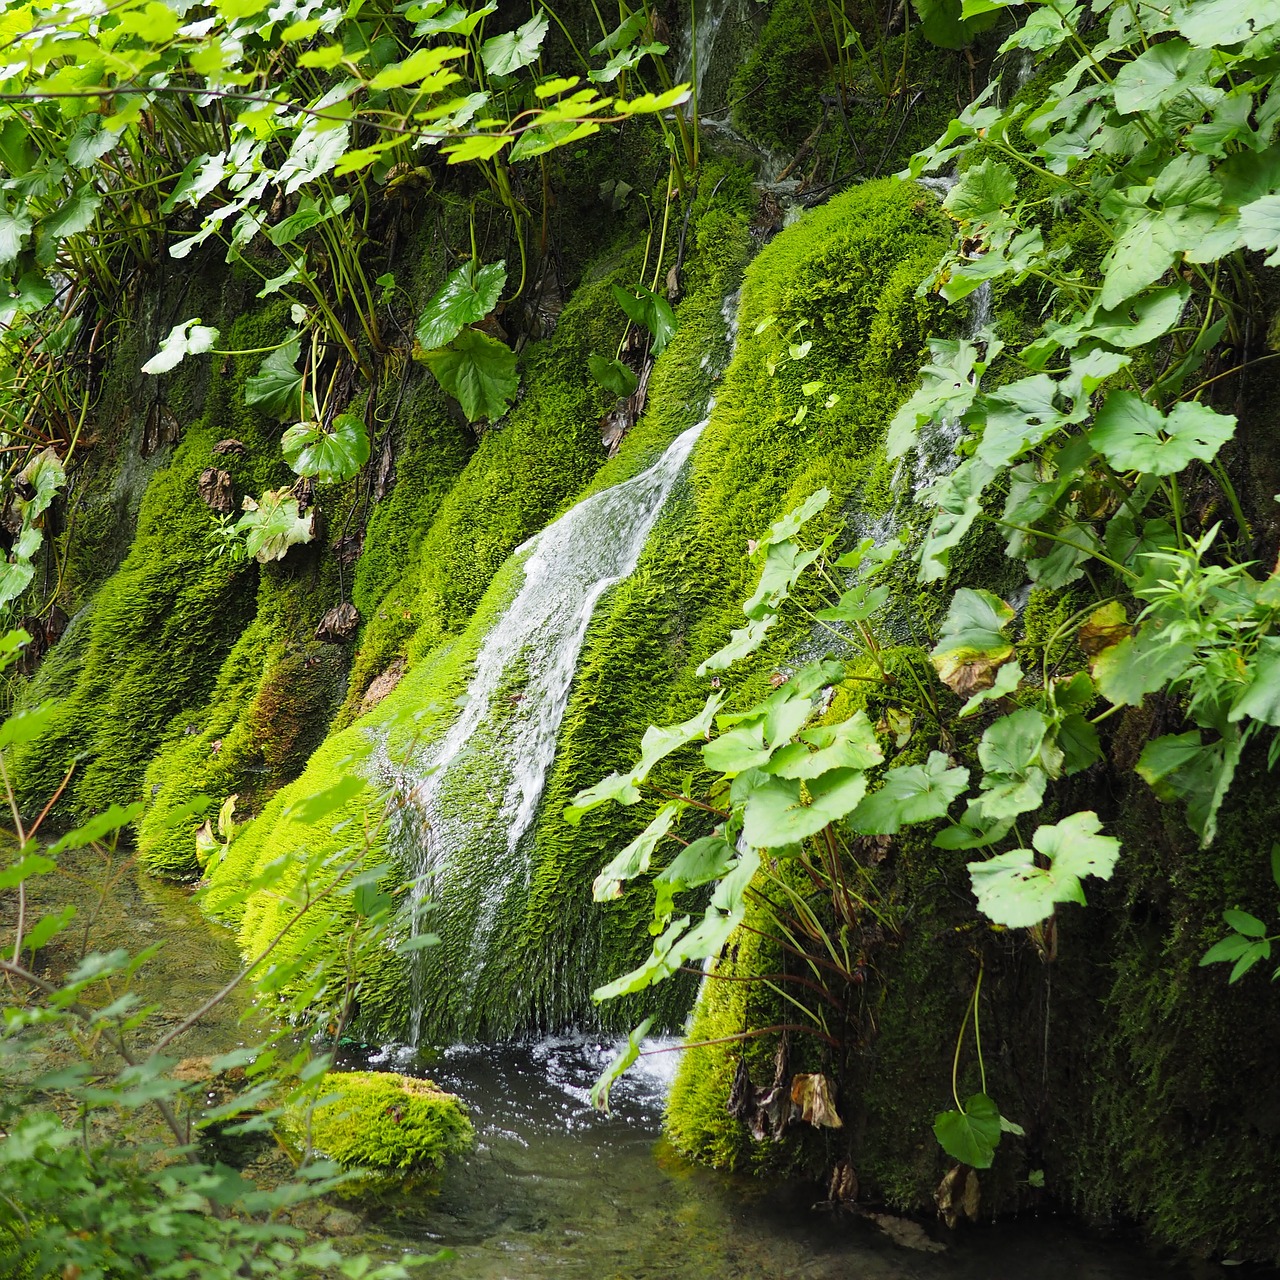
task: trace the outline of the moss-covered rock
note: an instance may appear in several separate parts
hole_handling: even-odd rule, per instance
[[[288,1111],[282,1124],[286,1138],[298,1145],[308,1130],[314,1151],[339,1163],[344,1169],[376,1174],[438,1175],[448,1159],[465,1153],[474,1142],[474,1129],[459,1098],[440,1089],[430,1081],[387,1072],[355,1071],[326,1074],[320,1100],[310,1108]]]

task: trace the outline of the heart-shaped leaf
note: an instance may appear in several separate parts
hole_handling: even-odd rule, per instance
[[[313,478],[321,484],[341,483],[354,477],[369,459],[370,444],[363,420],[353,414],[342,414],[337,416],[327,430],[318,422],[300,422],[289,428],[282,438],[282,450],[289,464],[298,475]]]

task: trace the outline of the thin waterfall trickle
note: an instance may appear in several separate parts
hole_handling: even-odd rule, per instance
[[[492,882],[504,889],[516,880],[528,882],[529,868],[517,849],[536,816],[584,638],[599,597],[634,571],[649,535],[707,420],[680,434],[655,463],[634,478],[590,496],[516,550],[523,557],[521,586],[487,636],[478,654],[460,714],[447,732],[409,772],[382,753],[377,770],[393,781],[407,801],[401,812],[401,845],[416,850],[413,933],[423,929],[422,904],[449,892],[451,851],[467,839],[470,815],[453,813],[439,802],[453,772],[493,761],[469,761],[477,735],[496,710],[501,712],[506,776],[498,806],[506,846],[487,850]],[[465,985],[479,969],[502,895],[483,897],[469,945],[476,963],[457,979]],[[410,1026],[415,1043],[421,1031],[421,1000],[415,992]],[[508,695],[502,691],[514,679],[519,692]]]

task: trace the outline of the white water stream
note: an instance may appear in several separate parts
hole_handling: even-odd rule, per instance
[[[501,712],[504,748],[498,771],[506,776],[499,804],[499,826],[505,830],[505,848],[487,850],[493,884],[504,890],[518,877],[528,884],[530,866],[517,848],[536,816],[587,627],[603,593],[633,573],[652,529],[705,424],[705,420],[679,435],[656,462],[632,479],[587,497],[516,550],[523,558],[523,583],[487,636],[477,656],[460,714],[446,734],[412,768],[410,777],[384,753],[379,771],[395,777],[413,812],[406,817],[415,837],[408,843],[417,852],[414,933],[422,929],[421,906],[429,898],[448,894],[450,853],[468,838],[468,814],[451,815],[439,800],[452,771],[469,768],[469,748],[488,720]],[[502,895],[486,892],[469,945],[475,964],[457,978],[464,984],[478,974]],[[421,1002],[415,993],[411,1024],[415,1043],[420,1032]],[[492,774],[493,759],[470,762]],[[519,693],[503,694],[515,676]]]

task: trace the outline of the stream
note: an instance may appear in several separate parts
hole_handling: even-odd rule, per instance
[[[425,1074],[466,1101],[478,1133],[475,1151],[448,1170],[441,1193],[367,1215],[387,1250],[449,1248],[455,1256],[426,1271],[445,1280],[890,1280],[1186,1280],[1222,1272],[1218,1266],[1178,1267],[1157,1260],[1128,1243],[1096,1238],[1047,1215],[951,1233],[894,1219],[895,1229],[915,1237],[915,1247],[903,1247],[868,1219],[813,1208],[822,1191],[802,1183],[772,1184],[720,1175],[689,1165],[661,1138],[661,1110],[677,1056],[663,1051],[644,1058],[613,1090],[614,1112],[608,1118],[591,1110],[588,1088],[617,1047],[612,1042],[579,1033],[524,1042],[448,1048],[427,1062],[408,1047],[389,1047],[364,1056],[359,1065]],[[40,885],[41,898],[76,901],[82,919],[97,909],[92,946],[138,949],[162,942],[159,954],[143,969],[141,993],[161,1006],[160,1020],[178,1019],[225,981],[239,963],[232,933],[204,919],[187,892],[118,866],[107,885],[97,870],[80,859]],[[225,1051],[243,1042],[243,1002],[232,1001],[184,1036],[174,1049],[183,1055]]]

